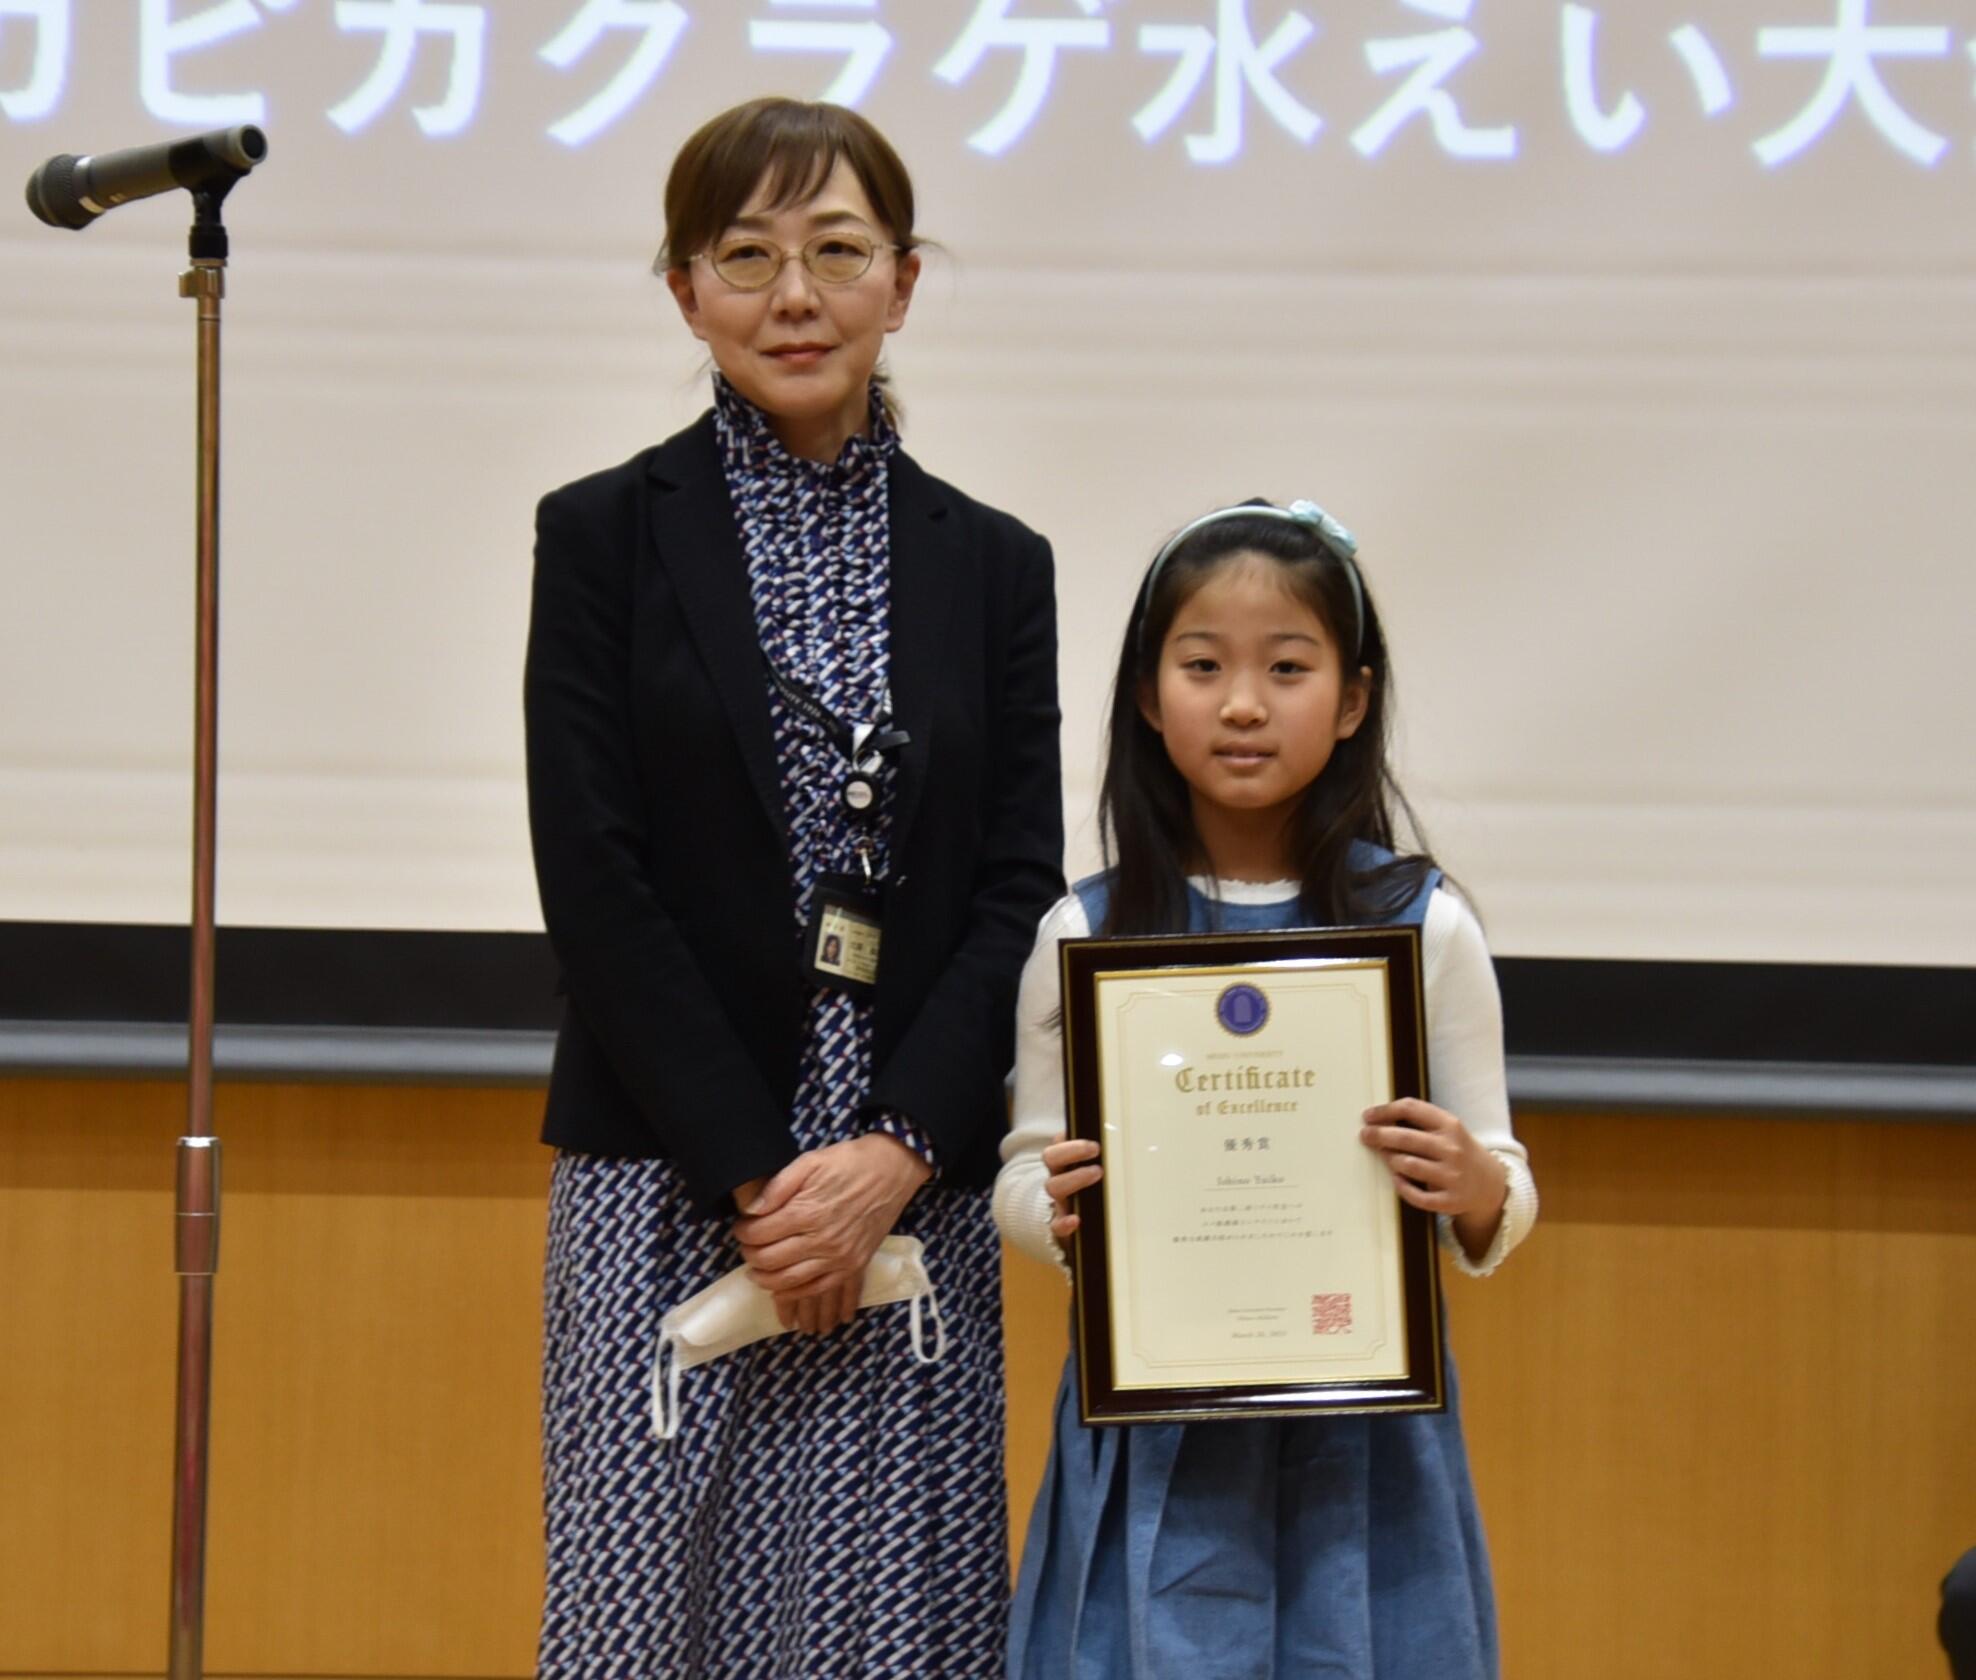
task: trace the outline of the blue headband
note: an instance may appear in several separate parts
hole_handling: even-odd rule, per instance
[[[1313,501],[1300,499],[1283,508],[1261,502],[1216,509],[1189,522],[1169,539],[1155,557],[1143,588],[1141,606],[1142,620],[1161,570],[1174,551],[1194,532],[1211,523],[1230,518],[1248,516],[1288,520],[1311,530],[1330,554],[1339,562],[1351,587],[1355,612],[1355,636],[1352,660],[1355,664],[1362,650],[1365,621],[1364,593],[1356,562],[1357,540],[1347,528]]]

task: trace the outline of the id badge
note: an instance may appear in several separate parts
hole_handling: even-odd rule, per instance
[[[862,998],[871,995],[878,975],[882,928],[879,894],[860,880],[846,875],[826,875],[818,879],[812,895],[812,915],[804,936],[804,955],[807,973],[813,983],[840,989]]]

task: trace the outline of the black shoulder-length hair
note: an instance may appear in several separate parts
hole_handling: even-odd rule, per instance
[[[1300,888],[1300,915],[1314,927],[1374,922],[1396,913],[1414,896],[1434,864],[1422,841],[1418,821],[1392,775],[1387,756],[1393,689],[1390,659],[1372,596],[1315,528],[1260,501],[1254,514],[1229,511],[1186,533],[1143,580],[1126,627],[1112,693],[1100,803],[1100,835],[1111,880],[1102,934],[1168,933],[1187,926],[1187,875],[1206,866],[1192,819],[1189,789],[1141,708],[1156,679],[1161,651],[1178,610],[1214,573],[1240,553],[1264,556],[1280,569],[1286,585],[1322,620],[1348,670],[1363,669],[1369,690],[1366,714],[1356,732],[1340,742],[1287,821],[1286,850]],[[1368,870],[1355,869],[1350,846],[1361,839],[1396,855]]]

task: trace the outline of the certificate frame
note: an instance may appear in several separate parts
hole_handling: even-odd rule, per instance
[[[1390,1281],[1378,1369],[1327,1377],[1258,1359],[1237,1359],[1210,1379],[1178,1369],[1171,1381],[1120,1372],[1118,1253],[1112,1231],[1129,1217],[1114,1201],[1121,1174],[1112,1171],[1074,1200],[1081,1223],[1072,1240],[1073,1340],[1079,1375],[1080,1418],[1087,1425],[1446,1409],[1441,1292],[1434,1216],[1405,1202],[1386,1184],[1398,1217],[1387,1219],[1378,1189],[1354,1191],[1355,1205],[1373,1210],[1363,1229],[1348,1226],[1344,1242],[1359,1244],[1381,1281]],[[1119,1000],[1168,997],[1174,984],[1248,990],[1342,970],[1356,971],[1355,985],[1379,995],[1383,1036],[1369,1030],[1366,1077],[1398,1098],[1428,1096],[1420,931],[1413,925],[1064,940],[1059,947],[1067,1132],[1073,1138],[1098,1140],[1114,1153],[1132,1131],[1132,1118],[1107,1078],[1103,1009],[1120,1017]],[[1240,1262],[1252,1238],[1203,1235],[1185,1240],[1235,1243],[1221,1252]],[[1312,1294],[1311,1331],[1318,1330],[1320,1295]],[[1363,1150],[1354,1130],[1350,1143],[1323,1146]]]

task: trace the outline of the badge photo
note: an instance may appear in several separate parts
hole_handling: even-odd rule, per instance
[[[820,878],[814,891],[812,909],[803,944],[805,970],[811,982],[865,996],[871,993],[877,980],[882,929],[880,899],[876,890],[847,875],[831,875]]]

